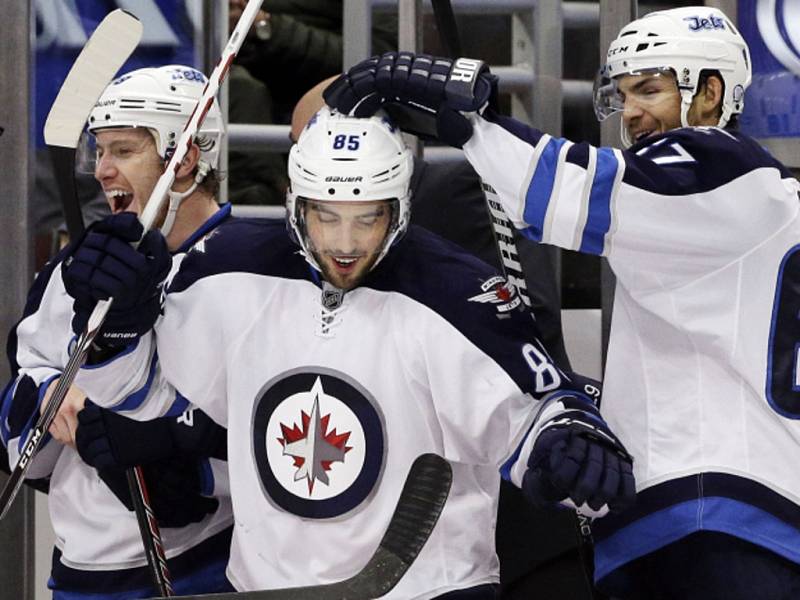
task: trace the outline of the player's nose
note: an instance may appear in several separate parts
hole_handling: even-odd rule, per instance
[[[94,176],[99,182],[115,176],[117,172],[115,164],[112,157],[111,157],[106,154],[96,159]]]

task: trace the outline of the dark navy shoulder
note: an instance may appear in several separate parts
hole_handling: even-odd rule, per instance
[[[533,391],[531,371],[524,357],[525,348],[535,344],[537,348],[541,347],[537,327],[514,287],[496,270],[456,245],[419,227],[412,226],[403,240],[392,249],[364,283],[364,287],[402,294],[424,305],[447,321],[460,333],[503,368],[523,389]]]
[[[229,218],[198,241],[189,249],[169,287],[171,293],[182,291],[200,279],[224,273],[238,272],[269,276],[278,276],[290,278],[308,278],[309,274],[307,264],[299,253],[299,248],[290,238],[283,220],[270,219]]]
[[[775,169],[778,177],[790,177],[788,170],[755,140],[739,132],[713,127],[689,127],[674,130],[646,139],[634,145],[625,153],[626,169],[624,176],[625,183],[656,193],[666,195],[681,195],[707,192],[727,184],[757,169],[766,168]]]
[[[435,304],[437,298],[451,298],[458,294],[467,294],[479,288],[481,282],[498,275],[497,270],[457,245],[419,226],[411,225],[404,238],[386,256],[364,285],[391,291],[396,291],[412,297],[426,304]]]

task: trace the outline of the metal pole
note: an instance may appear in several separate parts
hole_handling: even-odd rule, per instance
[[[33,267],[33,230],[29,200],[33,187],[33,171],[32,76],[34,69],[32,50],[34,30],[32,2],[1,2],[0,7],[0,102],[6,115],[0,124],[0,163],[4,171],[0,193],[0,229],[3,233],[5,250],[0,257],[0,329],[4,337],[23,311],[25,295],[32,279]],[[3,598],[34,599],[34,515],[33,491],[26,488],[21,493],[7,518],[0,522],[0,578]],[[6,361],[0,361],[0,375],[4,384],[10,376]],[[0,486],[5,484],[6,476],[0,474]]]
[[[621,28],[637,17],[637,0],[600,0],[600,63],[604,64],[606,60],[606,54],[609,44],[616,36]],[[602,317],[602,363],[605,368],[616,280],[607,262],[604,258],[601,263],[601,295]],[[601,145],[621,148],[621,139],[618,118],[611,118],[601,123]]]
[[[372,4],[371,0],[344,0],[343,7],[343,69],[345,70],[371,55],[371,36]]]
[[[422,51],[422,0],[398,0],[398,50],[417,53]],[[415,136],[403,133],[403,137],[415,156],[421,157],[423,152],[423,145]]]

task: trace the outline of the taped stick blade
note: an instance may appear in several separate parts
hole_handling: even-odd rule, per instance
[[[80,53],[67,76],[53,104],[44,126],[44,140],[47,145],[71,148],[76,148],[87,117],[105,88],[136,48],[142,36],[142,24],[133,14],[118,8],[105,17],[97,27]]]

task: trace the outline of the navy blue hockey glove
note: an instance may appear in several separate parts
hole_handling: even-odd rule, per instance
[[[340,112],[360,117],[372,116],[380,107],[386,109],[401,129],[425,138],[437,138],[450,145],[461,148],[472,136],[472,125],[461,112],[472,112],[480,110],[496,97],[497,79],[482,61],[466,58],[451,59],[407,52],[388,52],[361,62],[335,80],[323,93],[326,103]]]
[[[551,402],[560,403],[556,414],[545,422],[539,430],[527,463],[528,468],[523,477],[522,489],[526,497],[537,506],[548,506],[568,498],[578,507],[586,503],[593,511],[600,511],[605,504],[613,513],[622,510],[633,504],[635,497],[635,484],[632,472],[632,459],[623,445],[611,431],[593,404],[586,400],[568,396],[563,396]]]
[[[227,432],[200,410],[193,410],[179,417],[164,417],[146,421],[137,421],[100,407],[87,400],[84,409],[78,413],[78,426],[76,432],[76,447],[83,461],[97,469],[143,465],[173,457],[227,459]]]
[[[199,460],[186,458],[172,458],[142,466],[151,505],[160,527],[181,527],[200,521],[217,510],[219,503],[216,499],[201,495],[202,475]],[[133,511],[134,507],[124,469],[116,467],[109,467],[97,470],[100,478],[129,511]]]
[[[92,225],[63,266],[62,275],[67,293],[74,299],[72,329],[78,336],[85,328],[96,302],[113,296],[114,302],[96,339],[97,344],[104,347],[124,347],[151,329],[159,314],[161,285],[171,269],[171,257],[163,237],[158,231],[150,231],[145,235],[137,250],[130,245],[142,238],[143,228],[136,215],[130,211],[112,215]]]

